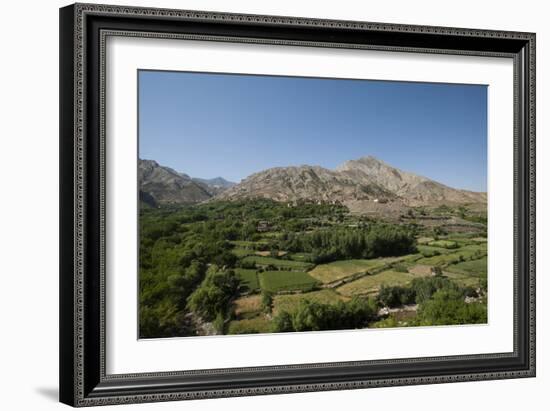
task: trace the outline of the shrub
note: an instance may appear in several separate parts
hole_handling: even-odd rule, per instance
[[[225,324],[225,320],[224,316],[220,313],[218,313],[212,324],[214,328],[218,333],[223,334],[224,332]]]
[[[256,269],[256,263],[252,260],[247,260],[241,259],[243,260],[239,260],[239,266],[244,269]]]
[[[290,332],[295,331],[293,327],[292,320],[292,316],[287,311],[283,311],[273,318],[272,328],[274,332]]]
[[[378,295],[378,299],[382,305],[386,306],[391,308],[401,306],[407,304],[411,304],[415,302],[416,296],[415,290],[409,287],[394,286],[388,287],[383,285],[380,290]]]
[[[408,270],[406,266],[402,264],[394,264],[392,268],[393,268],[393,271],[405,273],[408,273]]]
[[[273,292],[263,290],[261,294],[261,304],[263,309],[265,313],[270,313],[272,312],[273,304]]]
[[[420,325],[441,325],[468,324],[487,323],[487,307],[485,303],[465,303],[462,290],[441,289],[434,293],[431,299],[425,301],[420,305],[417,316],[417,320]]]
[[[478,297],[478,295],[477,290],[473,287],[469,286],[471,287],[468,287],[464,288],[463,293],[464,296],[467,297]]]
[[[240,285],[240,280],[235,274],[233,270],[223,272],[209,272],[201,284],[188,298],[187,307],[191,310],[202,316],[205,320],[210,321],[214,320],[219,314],[225,315],[230,301],[237,293]]]
[[[445,288],[452,289],[456,289],[459,287],[457,285],[451,282],[448,278],[441,276],[436,276],[434,277],[417,278],[412,281],[411,286],[414,291],[415,295],[415,302],[419,304],[431,298],[434,293],[439,290]]]
[[[297,309],[291,313],[284,311],[280,313],[274,318],[273,325],[274,332],[297,331],[309,331],[332,330],[360,328],[365,327],[376,318],[378,305],[375,300],[371,299],[367,300],[355,297],[350,301],[345,303],[341,302],[334,304],[324,304],[307,300],[301,301]]]

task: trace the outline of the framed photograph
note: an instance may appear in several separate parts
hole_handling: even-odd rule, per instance
[[[61,208],[60,305],[60,400],[68,405],[82,406],[529,377],[535,376],[535,34],[529,33],[82,4],[60,9],[60,204]]]

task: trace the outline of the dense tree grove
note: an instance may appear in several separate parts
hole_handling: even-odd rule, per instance
[[[219,271],[218,267],[214,265],[209,268],[205,278],[202,282],[188,298],[188,308],[198,314],[204,319],[208,321],[212,321],[219,315],[224,316],[227,310],[230,301],[237,293],[239,289],[240,281],[232,270],[224,271]]]
[[[478,324],[487,322],[487,306],[485,298],[477,302],[469,303],[465,303],[464,293],[460,290],[446,289],[442,289],[435,292],[431,299],[424,301],[419,308],[416,321],[416,325],[443,325],[466,324]]]
[[[297,309],[291,313],[284,311],[280,313],[274,318],[273,327],[274,332],[310,331],[333,330],[363,328],[376,318],[378,309],[375,299],[366,299],[355,297],[347,303],[341,301],[336,304],[324,304],[307,300],[301,301]]]
[[[435,293],[441,290],[456,292],[461,294],[463,299],[468,296],[477,296],[477,291],[471,287],[461,287],[446,277],[440,276],[415,278],[409,286],[393,286],[389,287],[383,285],[379,291],[378,298],[382,305],[390,307],[397,307],[406,304],[420,304],[432,298]]]
[[[150,337],[160,337],[177,335],[183,325],[181,315],[187,303],[187,298],[195,287],[201,283],[206,272],[206,265],[199,261],[193,261],[188,267],[165,271],[141,270],[140,277],[140,335]]]
[[[392,286],[388,286],[382,285],[378,295],[378,298],[382,305],[389,307],[398,307],[403,305],[415,303],[416,295],[415,291],[412,287]]]
[[[312,262],[318,264],[344,259],[361,258],[372,258],[407,254],[415,251],[415,241],[413,231],[405,227],[387,224],[374,223],[362,228],[327,230],[321,230],[306,234],[300,233],[286,233],[281,241],[280,248],[295,252],[306,252],[312,254]]]
[[[407,287],[396,286],[392,287],[382,287],[378,296],[379,304],[390,307],[396,307],[406,304],[420,304],[416,318],[410,325],[445,325],[487,323],[487,313],[486,298],[483,294],[479,296],[477,291],[471,287],[460,287],[445,277],[435,276],[436,277],[417,278]],[[479,301],[466,303],[466,297],[477,297]]]

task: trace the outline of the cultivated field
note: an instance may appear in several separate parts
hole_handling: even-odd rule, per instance
[[[418,308],[426,303],[426,289],[429,297],[440,289],[461,293],[484,308],[487,294],[487,240],[478,209],[470,218],[475,221],[468,232],[468,210],[463,207],[458,211],[452,208],[414,210],[401,217],[392,216],[392,223],[350,213],[344,206],[308,204],[291,208],[267,201],[215,204],[173,210],[149,210],[142,215],[141,290],[141,311],[143,328],[142,336],[201,335],[204,329],[215,329],[218,334],[244,334],[334,328],[322,318],[337,309],[344,316],[356,316],[362,312],[371,314],[351,328],[426,325],[440,320],[418,316]],[[163,315],[170,320],[161,325],[148,325],[149,309],[156,318]],[[194,321],[181,325],[177,312],[182,312]],[[455,231],[457,213],[464,217]]]
[[[254,264],[261,267],[267,267],[272,266],[279,269],[295,269],[297,270],[310,268],[313,265],[310,263],[299,261],[289,260],[271,257],[257,256],[248,256],[243,259],[244,263]]]
[[[317,284],[317,281],[306,272],[292,271],[286,271],[281,270],[277,271],[267,271],[259,273],[260,283],[262,290],[273,292],[296,291],[304,292],[313,290]]]
[[[411,282],[416,277],[409,273],[390,271],[384,271],[374,275],[368,275],[357,280],[346,284],[338,288],[337,292],[345,296],[376,294],[382,285],[389,286],[402,286]]]
[[[349,260],[337,261],[326,264],[321,264],[312,269],[309,274],[323,283],[329,283],[346,278],[358,273],[367,273],[381,268],[398,259],[397,257],[391,257],[389,258],[366,259],[356,260]]]

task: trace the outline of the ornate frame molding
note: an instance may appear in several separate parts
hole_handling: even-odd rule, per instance
[[[529,33],[315,19],[85,4],[78,4],[61,9],[61,213],[61,313],[60,346],[61,401],[76,406],[82,406],[313,391],[528,377],[535,376],[535,34]],[[114,35],[303,46],[350,48],[391,51],[502,57],[514,58],[514,120],[516,208],[514,226],[517,257],[514,269],[515,285],[514,352],[479,355],[285,366],[244,368],[240,369],[113,375],[105,374],[105,143],[105,53],[106,37]],[[203,388],[192,385],[190,378],[223,373],[227,376],[258,372],[275,374],[280,371],[310,371],[356,367],[381,366],[396,367],[416,363],[455,363],[512,359],[517,361],[521,356],[522,362],[503,370],[486,367],[486,373],[480,370],[437,375],[407,376],[398,372],[392,377],[375,376],[308,383],[301,382],[265,385],[238,385],[213,388],[205,379]],[[345,33],[402,35],[419,43],[412,45],[381,44],[376,42],[331,42],[296,38],[302,29],[318,28]],[[186,22],[204,24],[204,31],[212,30],[215,25],[224,23],[251,30],[289,29],[289,38],[269,38],[252,35],[229,35],[170,32],[170,27],[182,26],[184,31]],[[101,23],[112,19],[131,20],[138,16],[142,30],[130,26],[120,29],[103,28]],[[167,32],[148,31],[147,26],[152,21],[167,22]],[[91,97],[100,104],[97,112],[89,102]],[[138,384],[151,386],[151,390],[137,388]],[[167,379],[171,379],[171,385],[162,386]],[[91,265],[90,258],[98,260]],[[483,47],[471,48],[482,43]]]

